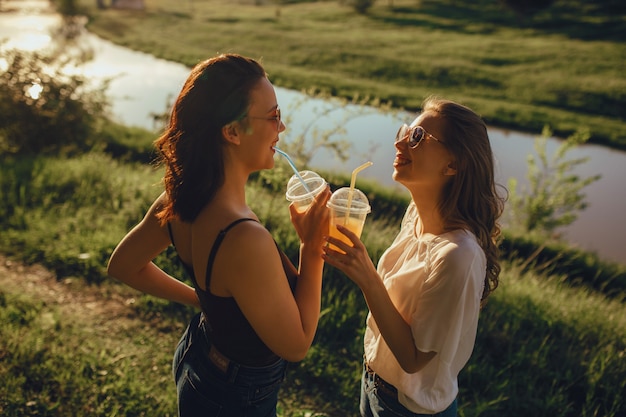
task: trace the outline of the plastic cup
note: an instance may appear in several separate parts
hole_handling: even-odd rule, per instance
[[[307,210],[317,195],[325,189],[326,185],[326,181],[318,174],[312,171],[306,170],[302,171],[299,171],[299,174],[308,189],[306,189],[300,178],[294,174],[287,183],[286,199],[294,204],[297,211],[301,213]]]
[[[371,208],[368,200],[364,193],[354,188],[344,187],[335,191],[331,196],[326,206],[330,209],[330,220],[329,235],[341,240],[352,247],[352,242],[342,233],[336,227],[338,224],[346,227],[360,238],[367,214],[371,212]],[[343,253],[340,249],[333,245],[329,245],[332,249],[337,250]],[[350,199],[350,206],[348,210],[348,203]],[[349,198],[351,192],[353,197]]]

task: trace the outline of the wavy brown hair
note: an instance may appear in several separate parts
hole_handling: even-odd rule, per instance
[[[223,149],[226,144],[221,131],[223,126],[245,117],[250,103],[250,92],[261,79],[267,76],[262,66],[255,60],[235,54],[222,54],[198,63],[191,71],[172,109],[168,125],[165,131],[154,143],[158,153],[158,162],[165,165],[164,184],[167,200],[158,213],[159,220],[164,223],[175,218],[185,222],[193,222],[201,211],[213,198],[224,181]]]
[[[484,305],[488,297],[498,286],[500,270],[498,240],[501,231],[498,220],[503,212],[505,197],[498,195],[498,188],[503,189],[506,195],[506,189],[494,181],[494,158],[485,123],[480,116],[464,105],[435,97],[429,97],[424,102],[422,108],[424,112],[436,113],[443,121],[443,138],[448,149],[455,157],[457,172],[446,185],[439,207],[447,228],[468,228],[476,237],[486,256],[487,266],[481,305]]]

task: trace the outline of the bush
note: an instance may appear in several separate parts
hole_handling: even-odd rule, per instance
[[[94,133],[98,130],[101,118],[106,114],[108,103],[105,95],[106,85],[90,89],[85,78],[79,75],[66,75],[63,70],[81,58],[52,51],[47,52],[26,52],[14,50],[2,50],[0,58],[5,64],[0,73],[0,159],[10,155],[73,154],[93,148]]]
[[[585,178],[581,178],[573,172],[576,167],[587,162],[589,158],[566,159],[568,151],[588,141],[589,133],[583,130],[575,133],[561,143],[553,155],[549,156],[546,149],[547,140],[552,134],[549,128],[545,127],[541,137],[536,138],[535,145],[536,155],[527,155],[529,189],[518,191],[517,180],[513,178],[509,180],[509,203],[511,214],[512,224],[517,226],[522,232],[539,234],[548,238],[561,236],[555,233],[557,229],[571,224],[577,219],[578,213],[583,211],[587,206],[586,195],[582,190],[592,183],[600,179],[601,175],[596,175]]]

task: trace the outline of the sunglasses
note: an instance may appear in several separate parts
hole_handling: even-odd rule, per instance
[[[246,116],[249,118],[254,119],[258,119],[271,121],[275,121],[276,123],[276,130],[280,130],[280,125],[282,120],[281,117],[281,112],[280,107],[277,106],[275,110],[275,116],[269,117],[262,117]]]
[[[426,136],[433,139],[438,142],[445,145],[442,141],[438,139],[426,131],[422,126],[418,126],[411,127],[404,123],[399,129],[396,135],[395,142],[399,142],[404,140],[408,135],[408,144],[411,149],[417,148]]]

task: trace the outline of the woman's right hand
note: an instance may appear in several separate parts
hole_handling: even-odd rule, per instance
[[[373,282],[378,284],[381,280],[364,244],[354,232],[342,225],[337,225],[339,232],[343,234],[351,241],[351,245],[340,239],[330,236],[325,237],[328,244],[323,246],[323,258],[326,263],[340,270],[345,274],[363,290]],[[340,250],[333,249],[333,246],[340,249]]]

